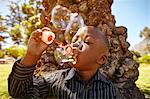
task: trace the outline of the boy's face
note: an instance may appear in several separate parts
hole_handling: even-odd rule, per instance
[[[105,55],[105,53],[104,44],[99,34],[93,31],[94,28],[88,27],[84,27],[80,29],[79,30],[73,38],[72,41],[73,49],[78,52],[77,57],[77,63],[74,65],[72,66],[74,67],[81,70],[97,68],[99,67],[101,63],[99,62],[101,61],[98,62],[99,59]],[[94,67],[94,66],[98,66],[98,67]]]

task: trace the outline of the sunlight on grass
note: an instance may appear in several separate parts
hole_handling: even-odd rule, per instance
[[[8,90],[7,79],[9,74],[11,70],[11,68],[13,64],[0,64],[0,99],[7,99],[9,97],[8,94]]]
[[[144,94],[145,94],[146,98],[150,98],[150,76],[149,78],[150,74],[150,64],[142,64],[141,66],[140,64],[139,71],[140,75],[137,81],[136,82],[137,85]]]

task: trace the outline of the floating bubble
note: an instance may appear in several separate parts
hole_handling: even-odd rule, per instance
[[[72,33],[77,32],[79,28],[86,26],[84,25],[84,21],[82,17],[76,13],[71,13],[70,16],[70,20],[66,28],[64,35],[65,35],[65,39],[67,43],[70,43],[72,39]]]
[[[82,17],[83,16],[78,15],[78,13],[71,13],[70,16],[70,21],[68,25],[69,29],[76,32],[78,31],[78,29],[85,26],[84,21]],[[67,27],[66,31],[68,29]],[[69,25],[70,25],[70,26],[69,27]]]
[[[85,26],[84,21],[82,17],[83,16],[78,15],[78,13],[70,13],[72,12],[65,7],[58,5],[54,7],[51,12],[51,21],[54,27],[59,30],[65,30],[64,35],[65,35],[65,39],[67,43],[70,43],[72,38],[73,33],[77,32],[78,29],[84,26]]]
[[[56,29],[60,29],[60,30],[64,29],[62,30],[66,29],[67,26],[70,20],[70,12],[71,14],[70,10],[69,10],[66,8],[62,6],[58,5],[54,7],[51,12],[51,21]]]

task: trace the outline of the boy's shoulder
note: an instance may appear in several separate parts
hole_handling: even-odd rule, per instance
[[[41,75],[43,76],[45,80],[49,82],[49,81],[53,81],[60,80],[60,79],[65,77],[67,75],[71,68],[67,68],[67,69],[56,70],[51,72],[45,72]]]

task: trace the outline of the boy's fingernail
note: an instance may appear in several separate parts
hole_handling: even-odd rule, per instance
[[[50,31],[50,28],[46,27],[45,27],[41,29],[44,30],[42,31],[46,30]]]
[[[37,29],[37,32],[42,32],[42,30],[41,29]]]

